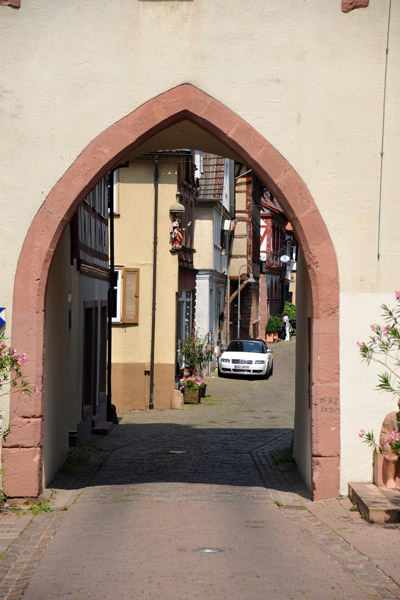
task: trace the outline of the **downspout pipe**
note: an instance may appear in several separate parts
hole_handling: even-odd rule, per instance
[[[108,294],[108,306],[107,337],[108,341],[107,348],[107,420],[112,422],[118,425],[118,420],[115,406],[112,403],[112,338],[112,319],[116,314],[115,278],[114,237],[114,174],[119,169],[129,167],[129,161],[112,168],[109,173],[108,192],[109,226],[110,263],[109,285]]]
[[[154,157],[154,215],[153,238],[153,275],[152,298],[151,332],[150,370],[150,387],[149,408],[150,410],[154,409],[154,365],[155,343],[156,302],[157,280],[157,256],[158,234],[158,195],[159,173],[159,158],[157,154]]]
[[[229,230],[226,234],[227,238],[226,242],[227,252],[227,294],[226,325],[226,337],[225,344],[227,348],[230,342],[230,269],[231,247],[231,235]]]

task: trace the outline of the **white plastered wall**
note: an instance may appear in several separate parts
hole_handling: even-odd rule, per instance
[[[311,488],[311,447],[310,432],[309,377],[308,367],[310,358],[309,353],[310,348],[309,333],[309,320],[312,314],[311,301],[311,289],[306,270],[307,268],[301,251],[299,251],[298,263],[297,299],[296,338],[296,367],[295,390],[296,397],[295,416],[295,431],[293,447],[293,452],[296,463],[301,474],[308,487]]]
[[[69,448],[69,431],[75,431],[81,416],[78,412],[78,405],[81,409],[81,397],[77,398],[78,381],[82,379],[77,369],[81,363],[78,336],[80,324],[80,305],[79,274],[75,268],[70,266],[71,249],[70,244],[70,233],[68,228],[60,241],[51,266],[46,299],[46,337],[45,382],[46,388],[45,401],[43,475],[43,483],[47,486],[64,461]]]
[[[327,226],[337,254],[340,280],[340,338],[342,421],[342,492],[348,480],[369,478],[365,465],[367,451],[357,438],[358,425],[377,428],[386,410],[376,395],[372,371],[360,363],[355,344],[393,290],[398,287],[400,243],[397,229],[400,216],[398,153],[400,122],[400,3],[392,3],[388,65],[382,182],[380,178],[385,66],[389,0],[371,0],[369,8],[342,14],[339,0],[286,0],[257,0],[248,4],[241,0],[221,1],[165,2],[89,0],[59,3],[42,0],[23,0],[20,11],[0,6],[0,39],[2,44],[0,114],[1,212],[0,237],[8,255],[0,271],[1,305],[7,307],[7,333],[10,333],[14,276],[22,244],[32,219],[49,191],[92,139],[147,100],[182,82],[192,83],[236,112],[277,148],[305,181]],[[380,257],[377,261],[379,200],[381,205]]]

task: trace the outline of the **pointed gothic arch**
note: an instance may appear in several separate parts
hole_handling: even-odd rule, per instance
[[[101,133],[87,146],[53,188],[33,219],[22,248],[15,277],[12,325],[12,345],[23,348],[30,358],[28,377],[38,388],[38,393],[30,397],[12,394],[10,412],[11,431],[3,445],[4,491],[9,496],[36,496],[41,492],[44,406],[45,300],[48,275],[53,255],[63,232],[82,201],[95,183],[125,156],[155,134],[167,127],[186,119],[195,123],[229,147],[252,169],[278,199],[293,227],[307,266],[312,298],[310,375],[311,437],[311,461],[313,498],[320,499],[335,496],[339,491],[339,456],[340,426],[338,410],[331,412],[322,410],[318,399],[339,398],[339,286],[336,254],[327,229],[315,203],[302,179],[274,147],[245,121],[227,107],[190,84],[182,84],[153,98]]]

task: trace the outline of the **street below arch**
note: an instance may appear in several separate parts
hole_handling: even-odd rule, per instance
[[[199,405],[185,405],[184,410],[156,411],[122,413],[120,421],[109,436],[92,438],[89,445],[74,448],[63,470],[46,492],[55,512],[38,514],[6,551],[11,567],[5,574],[0,589],[4,598],[18,598],[18,589],[29,600],[48,598],[140,598],[177,599],[210,598],[247,599],[318,598],[331,599],[398,598],[398,587],[376,566],[333,527],[340,524],[342,530],[357,529],[360,544],[376,532],[388,536],[396,534],[395,530],[369,529],[358,513],[350,512],[347,499],[311,503],[309,493],[288,454],[293,435],[295,340],[272,345],[275,363],[273,376],[262,380],[209,377],[206,396]]]

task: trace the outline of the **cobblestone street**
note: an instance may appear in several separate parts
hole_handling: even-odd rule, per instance
[[[56,599],[136,599],[189,600],[196,598],[252,600],[273,599],[400,599],[397,553],[399,526],[368,525],[345,497],[314,503],[293,463],[273,464],[291,443],[294,413],[294,341],[274,345],[274,374],[269,380],[221,379],[209,376],[206,397],[199,406],[186,405],[183,410],[124,413],[108,437],[94,437],[88,446],[75,448],[65,470],[58,475],[47,495],[55,511],[41,514],[2,512],[0,516],[0,598],[29,600]],[[216,552],[199,551],[213,548]]]

